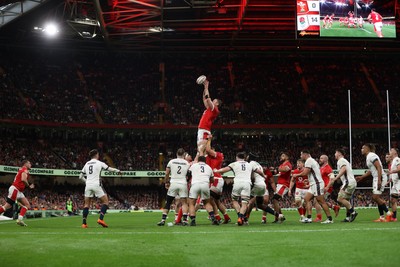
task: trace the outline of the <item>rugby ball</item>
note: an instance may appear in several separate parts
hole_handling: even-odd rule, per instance
[[[203,84],[206,80],[206,76],[204,75],[202,75],[198,77],[196,81],[196,83],[200,85],[201,84]]]

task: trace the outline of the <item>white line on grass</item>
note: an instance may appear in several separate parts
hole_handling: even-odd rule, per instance
[[[169,232],[162,232],[158,231],[154,232],[137,232],[133,231],[129,232],[125,231],[121,232],[116,232],[112,231],[108,232],[90,232],[82,229],[82,231],[76,232],[45,232],[47,233],[39,232],[26,232],[28,231],[20,232],[4,232],[0,231],[0,235],[13,235],[17,234],[22,235],[80,235],[84,234],[91,235],[146,235],[161,235],[178,234],[176,235],[185,234],[213,234],[211,235],[220,234],[225,234],[229,231],[217,231],[219,232],[211,231],[204,231],[196,232],[198,231],[190,232],[192,231],[176,232],[177,231]],[[339,229],[335,228],[325,229],[302,229],[294,230],[296,229],[269,230],[257,230],[241,231],[241,233],[245,232],[250,233],[290,233],[294,232],[299,233],[322,232],[326,232],[363,231],[399,231],[400,228],[396,227],[392,227],[390,228],[351,228]],[[233,232],[232,230],[228,232]]]

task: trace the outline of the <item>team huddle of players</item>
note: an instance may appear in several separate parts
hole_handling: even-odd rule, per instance
[[[347,15],[347,16],[339,18],[339,26],[343,26],[349,28],[364,28],[364,23],[365,23],[364,19],[361,15],[358,17],[356,17],[353,11],[349,11]],[[383,37],[382,31],[383,25],[383,17],[374,9],[372,9],[366,20],[374,25],[374,30],[379,38]],[[326,29],[331,29],[334,20],[335,14],[332,13],[331,15],[326,15],[323,19],[323,23],[322,27]]]

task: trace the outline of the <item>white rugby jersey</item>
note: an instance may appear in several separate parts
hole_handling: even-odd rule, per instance
[[[100,175],[102,170],[104,169],[105,170],[109,169],[109,166],[105,163],[96,159],[92,159],[86,163],[82,170],[82,172],[86,177],[86,184],[89,185],[101,185]]]
[[[234,174],[234,182],[247,182],[251,183],[251,175],[253,170],[255,170],[248,162],[244,161],[237,161],[227,165],[230,167]]]
[[[390,168],[390,170],[396,170],[400,164],[400,159],[399,157],[395,157],[392,161]],[[394,173],[390,175],[390,179],[391,178],[393,182],[395,182],[399,181],[399,175],[398,173]]]
[[[345,158],[340,158],[337,162],[337,170],[340,171],[340,170],[344,165],[346,169],[346,171],[340,178],[343,184],[344,185],[355,184],[356,182],[351,165]]]
[[[320,171],[320,167],[317,161],[311,157],[310,157],[306,160],[305,165],[305,167],[310,169],[310,173],[308,174],[308,178],[310,185],[310,186],[314,185],[318,183],[323,183],[323,180]]]
[[[254,175],[255,179],[254,184],[262,184],[264,183],[265,185],[265,181],[264,177],[257,173],[254,173]],[[263,171],[263,169],[261,165],[257,162],[255,161],[251,161],[250,164],[254,170],[259,169],[261,171]]]
[[[208,183],[210,182],[210,178],[214,176],[213,171],[210,166],[203,162],[196,162],[198,163],[194,163],[189,169],[191,172],[192,177],[191,182],[192,186],[193,184],[202,183]]]
[[[173,183],[183,184],[187,184],[187,180],[186,178],[190,165],[185,159],[181,158],[176,158],[171,160],[167,163],[167,168],[171,169],[170,170],[170,175],[171,179],[170,182]]]
[[[376,162],[377,160],[382,168],[382,180],[385,176],[386,178],[386,174],[383,170],[383,166],[380,159],[377,154],[373,153],[374,152],[369,152],[366,158],[366,162],[367,166],[371,172],[373,179],[378,179],[378,172],[374,164],[375,160]]]

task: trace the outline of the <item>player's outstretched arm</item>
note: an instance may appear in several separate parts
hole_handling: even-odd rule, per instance
[[[207,80],[202,84],[204,85],[203,96],[203,102],[206,109],[210,109],[209,108],[213,109],[213,105],[209,92],[208,88],[209,84],[209,81]]]

